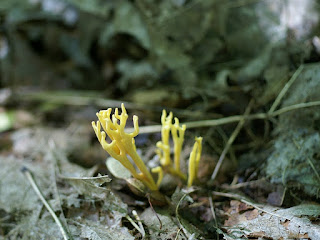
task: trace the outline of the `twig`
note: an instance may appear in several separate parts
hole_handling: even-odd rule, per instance
[[[213,201],[212,196],[209,196],[210,209],[215,223],[214,223],[217,230],[218,228],[218,224],[214,208],[213,203]],[[216,232],[216,238],[219,239],[219,234],[220,233]]]
[[[236,115],[219,119],[205,120],[191,122],[187,122],[185,123],[187,128],[211,127],[227,124],[241,121],[242,119],[247,120],[268,119],[294,110],[311,107],[320,106],[320,101],[311,101],[313,102],[301,103],[297,104],[281,108],[281,109],[275,111],[270,114],[266,113],[258,113],[245,116],[241,115]],[[145,126],[139,127],[139,132],[140,134],[147,133],[153,133],[160,132],[162,126],[160,125],[155,125],[151,126]],[[134,129],[128,128],[127,131],[129,132],[133,130]]]
[[[162,228],[162,222],[158,215],[154,209],[150,199],[150,195],[148,194],[147,193],[147,198],[152,211],[153,211],[153,212],[157,218],[160,224],[160,231]]]
[[[132,210],[132,213],[138,222],[139,226],[141,230],[142,237],[144,238],[145,236],[145,231],[143,225],[139,216],[136,211],[137,210]]]
[[[183,226],[180,220],[179,213],[179,207],[184,198],[189,194],[187,193],[185,193],[181,198],[178,203],[175,210],[177,220],[178,220],[181,230],[186,237],[186,234],[185,234]]]
[[[176,235],[175,240],[178,240],[179,235],[181,230],[183,229],[180,227],[177,232]]]
[[[290,220],[289,218],[282,216],[279,215],[271,212],[258,206],[258,205],[251,202],[247,200],[242,196],[237,194],[229,193],[225,193],[213,191],[212,194],[214,195],[226,197],[236,199],[240,201],[257,209],[261,211],[269,214],[273,216],[275,216],[279,218],[285,219],[289,219]]]
[[[318,180],[320,184],[320,176],[312,161],[308,156],[307,158],[308,162],[311,167],[315,173],[318,179]]]
[[[257,205],[246,200],[243,199],[240,201],[255,208],[261,211],[269,214],[273,216],[275,216],[282,219],[286,219],[290,220],[289,218],[282,216],[278,214],[273,213],[262,208]]]
[[[233,189],[237,189],[245,187],[250,186],[257,184],[266,180],[265,178],[260,178],[262,179],[254,180],[252,181],[239,183],[231,185],[221,186],[223,189],[229,189],[229,190]]]
[[[282,114],[287,112],[299,109],[311,107],[318,106],[320,106],[320,101],[312,101],[314,102],[301,103],[285,107],[282,108],[278,110],[273,112],[270,116],[274,117]]]
[[[51,139],[48,143],[48,144],[50,151],[50,155],[52,155],[52,163],[54,167],[52,167],[52,175],[54,178],[53,184],[56,198],[59,203],[59,208],[61,212],[60,215],[60,219],[63,223],[66,228],[66,232],[70,232],[70,230],[68,226],[64,212],[62,208],[61,200],[57,185],[57,180],[56,182],[57,177],[60,173],[57,162],[57,159],[55,155],[56,143],[52,140]]]
[[[269,114],[273,113],[276,108],[277,108],[281,101],[284,96],[288,90],[300,74],[302,71],[304,67],[304,65],[300,65],[299,67],[292,76],[291,78],[282,89],[280,93],[278,95],[271,107],[267,114]]]
[[[251,101],[246,109],[243,117],[240,121],[237,126],[228,140],[226,145],[222,153],[221,154],[216,166],[213,173],[211,177],[211,181],[213,181],[216,177],[219,171],[224,159],[232,144],[236,138],[243,126],[245,121],[245,116],[247,116],[251,110],[251,109],[253,102],[254,101]]]
[[[212,194],[218,196],[224,197],[231,198],[235,199],[240,200],[244,199],[244,196],[237,194],[231,193],[227,193],[215,191],[212,191]]]
[[[28,169],[24,167],[22,170],[21,170],[26,177],[27,179],[30,183],[33,189],[40,199],[51,215],[55,221],[58,226],[60,231],[61,231],[64,240],[68,240],[70,239],[68,236],[68,235],[59,218],[58,218],[48,202],[45,199],[42,193],[38,187],[32,176],[32,175]]]
[[[143,238],[145,236],[145,232],[143,228],[142,230],[133,220],[129,215],[124,216],[128,219],[126,220],[130,220],[128,221],[134,226],[132,227],[136,228],[141,234]]]

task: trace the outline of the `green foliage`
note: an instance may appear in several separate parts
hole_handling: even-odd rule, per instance
[[[286,186],[301,189],[309,195],[319,197],[320,173],[319,171],[320,167],[319,157],[320,147],[320,139],[318,123],[320,119],[320,113],[319,108],[309,108],[281,115],[279,119],[279,123],[274,131],[277,135],[274,142],[273,153],[268,157],[267,161],[266,172],[273,182],[284,184]],[[319,80],[320,73],[318,64],[312,66],[306,67],[289,91],[288,95],[284,101],[283,106],[286,106],[309,100],[319,100],[320,85]]]

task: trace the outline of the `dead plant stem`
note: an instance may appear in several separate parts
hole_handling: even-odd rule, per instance
[[[27,168],[23,168],[22,171],[26,177],[35,192],[40,199],[51,215],[58,226],[62,234],[64,240],[70,240],[66,231],[60,220],[55,213],[48,202],[47,202],[39,188],[34,180],[32,175],[28,169]]]
[[[243,126],[245,122],[245,117],[250,113],[253,103],[253,101],[251,101],[245,111],[244,115],[240,121],[239,122],[237,126],[228,140],[220,156],[216,166],[213,173],[211,177],[211,181],[213,181],[216,177],[219,171],[224,159],[230,148],[232,144],[238,135]]]
[[[271,107],[267,114],[269,114],[273,113],[276,108],[277,108],[281,101],[284,96],[288,90],[300,74],[302,71],[304,67],[304,65],[300,65],[299,67],[292,76],[291,78],[285,85],[282,89],[280,93],[278,95]]]
[[[205,120],[183,123],[189,128],[212,127],[227,124],[241,121],[242,119],[246,120],[269,119],[280,115],[288,112],[300,109],[311,107],[320,106],[320,101],[311,101],[313,102],[301,103],[297,104],[285,107],[284,107],[269,114],[267,113],[261,113],[251,114],[246,116],[240,115],[236,115],[219,119]],[[156,133],[160,131],[161,131],[161,125],[155,125],[151,126],[144,126],[139,128],[140,132],[140,134],[147,133]],[[133,129],[129,128],[127,130],[128,132],[133,131],[131,130]]]

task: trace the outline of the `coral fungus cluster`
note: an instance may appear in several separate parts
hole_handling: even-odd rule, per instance
[[[156,183],[145,164],[137,152],[134,138],[138,135],[139,131],[138,120],[138,116],[133,116],[134,131],[131,133],[125,133],[125,127],[128,118],[129,117],[123,103],[121,106],[121,115],[117,107],[111,116],[112,109],[102,110],[97,113],[98,121],[92,123],[93,128],[100,143],[104,150],[108,152],[110,156],[119,161],[123,166],[129,170],[133,177],[139,180],[152,191],[158,191],[160,185],[163,178],[164,173],[168,173],[176,176],[187,182],[188,188],[192,185],[196,177],[200,160],[202,147],[202,137],[197,137],[191,153],[190,154],[188,172],[188,177],[181,171],[180,166],[181,151],[184,140],[184,135],[186,128],[185,124],[180,126],[178,118],[174,118],[174,124],[172,123],[173,115],[170,111],[168,117],[164,109],[161,118],[162,128],[161,133],[163,138],[157,144],[157,153],[160,158],[160,166],[151,169],[151,173],[157,173],[158,179]],[[173,139],[173,162],[171,159],[170,136],[170,131]],[[110,143],[107,142],[106,135],[110,138]],[[103,130],[101,132],[101,125]]]

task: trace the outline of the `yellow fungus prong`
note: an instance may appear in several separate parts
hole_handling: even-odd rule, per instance
[[[165,145],[169,145],[169,139],[170,133],[172,122],[172,117],[173,115],[171,111],[167,117],[167,115],[165,110],[163,110],[161,119],[162,127],[161,133],[162,137],[162,141]]]
[[[165,110],[163,110],[161,118],[162,127],[161,132],[162,141],[159,141],[157,144],[158,149],[160,149],[160,151],[158,151],[158,154],[160,158],[160,164],[165,167],[171,165],[170,150],[169,140],[171,127],[172,123],[172,117],[173,115],[171,111],[167,117],[167,114]],[[159,153],[162,152],[162,154]]]
[[[127,112],[125,108],[124,103],[122,103],[121,106],[122,114],[127,114]]]
[[[151,170],[153,174],[154,173],[157,173],[158,175],[157,183],[156,183],[158,187],[159,187],[163,179],[163,171],[161,166],[157,166],[159,167],[156,167]]]
[[[176,171],[180,173],[181,173],[180,166],[180,159],[182,147],[184,140],[184,134],[186,129],[186,125],[184,124],[181,126],[179,126],[179,119],[175,117],[175,121],[174,125],[172,125],[171,131],[174,144],[174,166]]]
[[[134,115],[133,118],[133,123],[134,131],[131,133],[130,134],[131,137],[133,138],[137,136],[139,132],[138,117],[139,116]]]
[[[188,181],[187,186],[190,187],[191,187],[193,182],[196,178],[197,176],[197,172],[201,155],[202,147],[202,137],[197,137],[195,142],[191,153],[190,154],[189,162],[188,175]]]
[[[118,113],[118,108],[116,108],[115,111],[114,115],[119,121],[120,119],[120,115]]]
[[[165,167],[171,165],[170,152],[170,146],[168,145],[162,144],[164,143],[160,141],[155,145],[157,146],[159,150],[158,149],[158,154],[160,158],[160,164]]]
[[[204,138],[200,137],[198,137],[195,139],[198,143],[198,148],[196,156],[195,174],[196,175],[197,175],[200,161],[202,150],[202,139]]]

